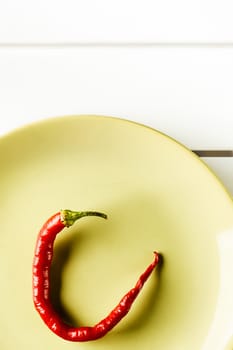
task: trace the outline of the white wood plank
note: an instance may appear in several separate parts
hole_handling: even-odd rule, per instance
[[[227,190],[232,196],[233,198],[233,158],[203,158],[203,160],[208,166],[217,176],[219,180],[220,180]]]
[[[17,127],[32,121],[49,117],[71,114],[101,114],[121,117],[149,125],[166,133],[193,149],[213,149],[220,148],[233,149],[233,49],[165,49],[146,48],[142,49],[112,48],[82,48],[78,49],[0,49],[0,134],[7,132],[13,127]]]
[[[231,0],[161,0],[157,1],[151,0],[49,0],[33,0],[1,0],[0,5],[0,43],[83,43],[90,42],[94,43],[103,42],[107,43],[122,42],[126,43],[131,42],[200,42],[218,42],[222,43],[233,42],[233,31],[232,18],[233,4]]]

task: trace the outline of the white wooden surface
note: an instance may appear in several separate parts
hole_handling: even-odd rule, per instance
[[[27,0],[0,0],[0,136],[19,126],[49,117],[72,114],[101,114],[121,117],[140,122],[156,128],[175,138],[192,149],[233,149],[233,2],[229,0],[176,0],[155,1],[151,0],[97,0],[43,0],[39,1]],[[233,158],[217,159],[204,159],[222,180],[233,195]]]
[[[0,7],[0,42],[9,43],[38,43],[103,42],[184,42],[188,43],[192,42],[219,43],[233,42],[232,10],[233,6],[232,0],[129,0],[42,0],[38,1],[32,0],[1,0]]]

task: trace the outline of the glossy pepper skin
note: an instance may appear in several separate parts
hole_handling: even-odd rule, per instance
[[[62,338],[69,341],[80,342],[95,340],[104,336],[128,313],[134,301],[148,278],[154,269],[158,264],[161,256],[155,251],[153,261],[139,278],[134,288],[124,295],[115,308],[110,312],[108,316],[93,326],[79,327],[73,327],[65,323],[53,307],[50,300],[50,270],[53,254],[53,246],[56,235],[66,227],[70,226],[78,219],[85,216],[97,216],[107,219],[106,215],[102,213],[89,211],[83,212],[76,212],[68,210],[64,210],[55,214],[47,220],[40,230],[37,240],[33,263],[33,301],[36,309],[49,329]]]

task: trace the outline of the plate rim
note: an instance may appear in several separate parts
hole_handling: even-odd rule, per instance
[[[218,184],[225,193],[230,201],[233,210],[233,196],[216,173],[215,173],[213,169],[196,154],[184,144],[180,141],[166,133],[156,128],[143,123],[122,117],[100,114],[87,114],[68,114],[45,117],[41,119],[29,122],[17,127],[16,127],[0,136],[0,142],[12,137],[31,128],[36,128],[46,124],[55,122],[64,121],[67,119],[72,120],[84,119],[102,120],[111,120],[115,122],[119,122],[133,125],[137,127],[146,129],[152,132],[159,134],[164,137],[168,139],[176,144],[184,150],[194,159],[208,171]]]

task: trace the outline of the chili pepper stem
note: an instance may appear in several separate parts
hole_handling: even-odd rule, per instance
[[[61,220],[66,227],[68,227],[72,226],[75,222],[77,220],[83,217],[90,216],[97,216],[102,218],[107,219],[107,215],[103,213],[95,211],[73,211],[66,209],[60,211],[61,216]]]

